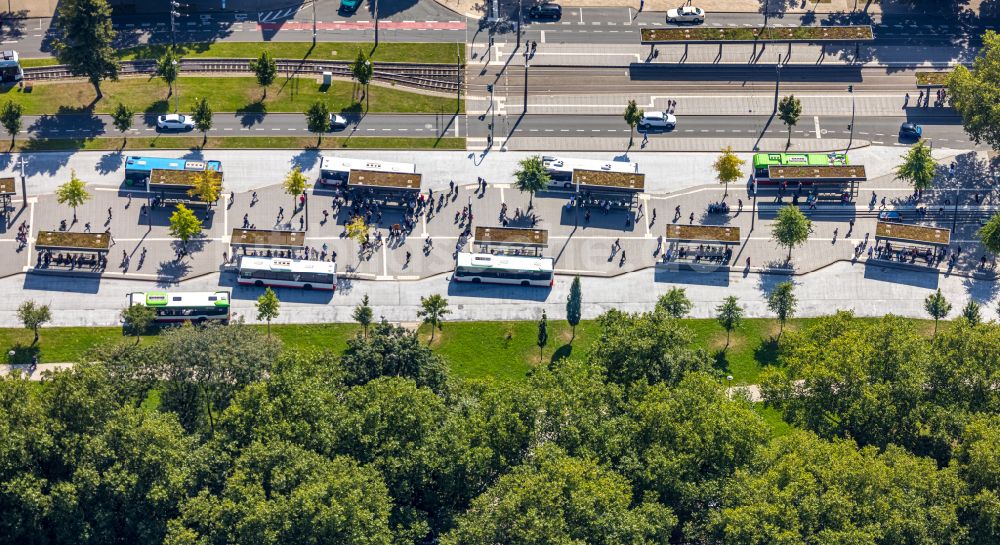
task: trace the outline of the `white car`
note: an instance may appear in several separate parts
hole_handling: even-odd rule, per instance
[[[195,124],[191,117],[183,114],[168,114],[164,115],[158,116],[157,121],[157,128],[161,130],[176,130],[181,131],[192,130]]]
[[[653,111],[649,112],[645,112],[637,124],[640,130],[654,130],[658,129],[667,130],[673,130],[676,126],[676,118],[674,115],[659,111]]]
[[[701,8],[689,6],[683,6],[676,9],[672,9],[668,10],[666,18],[668,22],[681,23],[703,23],[705,19],[705,12]]]
[[[341,130],[346,128],[348,124],[347,119],[339,114],[331,113],[330,116],[330,124],[331,130]]]

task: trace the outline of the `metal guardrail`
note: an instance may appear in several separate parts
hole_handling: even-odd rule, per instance
[[[459,66],[428,64],[394,63],[375,63],[372,79],[392,83],[424,89],[447,92],[457,92],[462,83],[463,71]],[[318,75],[329,71],[336,77],[351,77],[351,61],[293,60],[283,59],[276,61],[278,71],[290,75]],[[229,59],[198,58],[181,60],[180,69],[182,73],[250,73],[250,59]],[[24,78],[28,81],[58,80],[76,77],[63,65],[24,68]],[[121,61],[119,75],[150,75],[155,73],[155,61],[150,60]]]

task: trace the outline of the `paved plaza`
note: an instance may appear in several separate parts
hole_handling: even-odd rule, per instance
[[[224,258],[233,256],[229,241],[233,228],[306,230],[306,246],[336,258],[341,283],[333,296],[280,288],[279,297],[296,308],[282,316],[291,321],[349,320],[349,309],[362,294],[370,294],[380,313],[393,320],[410,321],[420,294],[442,292],[460,304],[455,319],[531,318],[545,308],[557,316],[571,275],[589,277],[591,315],[607,308],[649,308],[658,293],[673,285],[690,286],[701,303],[695,313],[709,316],[713,302],[730,293],[743,293],[753,314],[765,314],[760,293],[792,273],[803,287],[800,300],[813,299],[808,290],[828,290],[835,271],[846,289],[807,304],[816,314],[847,306],[863,313],[884,314],[865,292],[871,289],[889,293],[888,299],[918,297],[929,288],[953,286],[987,302],[993,298],[993,256],[981,252],[975,231],[1000,205],[993,191],[995,169],[984,154],[936,150],[941,172],[935,188],[919,201],[927,210],[923,225],[953,229],[951,247],[962,250],[956,262],[901,268],[868,263],[865,253],[856,254],[858,244],[872,240],[879,211],[897,211],[908,222],[916,219],[913,192],[889,173],[897,157],[893,149],[869,148],[852,153],[852,163],[865,163],[870,176],[851,206],[832,203],[800,208],[813,220],[813,232],[806,243],[793,251],[791,263],[770,235],[774,214],[792,199],[788,193],[779,204],[775,194],[759,193],[755,203],[745,183],[730,184],[728,191],[729,214],[709,213],[708,205],[722,200],[725,189],[708,174],[714,154],[669,154],[641,156],[650,191],[641,195],[633,209],[590,210],[568,206],[571,192],[548,190],[531,198],[510,186],[516,155],[502,155],[503,169],[471,170],[487,177],[487,190],[479,192],[462,156],[435,164],[423,180],[439,202],[453,179],[457,191],[431,214],[422,214],[407,236],[362,255],[357,244],[344,236],[348,210],[334,206],[333,192],[323,186],[310,188],[304,208],[278,186],[286,168],[276,163],[250,178],[240,156],[226,156],[224,194],[218,205],[197,212],[205,227],[202,237],[188,244],[186,254],[178,258],[179,243],[167,232],[172,207],[148,208],[150,194],[122,183],[121,175],[112,173],[89,186],[92,198],[78,209],[75,224],[72,210],[57,203],[51,187],[65,181],[66,168],[57,169],[36,194],[29,180],[28,207],[22,207],[20,195],[14,197],[0,244],[8,259],[0,260],[2,282],[14,299],[43,299],[59,308],[61,299],[71,302],[67,309],[95,309],[94,313],[71,311],[56,320],[76,324],[114,323],[127,291],[180,285],[185,290],[233,288],[235,299],[251,306],[261,289],[239,287]],[[456,245],[469,252],[472,243],[461,237],[466,225],[455,216],[471,205],[474,226],[499,226],[501,203],[507,204],[508,226],[547,229],[550,241],[545,253],[554,257],[558,279],[553,290],[450,284]],[[113,240],[104,274],[37,273],[38,255],[33,246],[39,230],[60,230],[64,221],[68,231],[111,232]],[[667,225],[714,225],[739,227],[741,236],[729,265],[698,265],[696,272],[661,261],[670,244],[663,239]],[[399,213],[387,209],[375,228],[385,236],[390,225],[401,222]],[[17,240],[18,226],[29,225],[27,244]],[[0,312],[3,323],[14,323],[12,305]],[[669,181],[679,172],[695,174],[680,184]],[[839,306],[825,308],[818,302],[833,296]],[[955,177],[947,177],[947,166],[955,162]],[[429,252],[423,252],[428,237],[434,242]],[[450,169],[454,177],[440,175]]]

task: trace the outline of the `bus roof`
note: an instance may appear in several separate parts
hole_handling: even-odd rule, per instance
[[[230,291],[204,292],[158,292],[139,292],[131,294],[133,303],[140,302],[146,306],[162,308],[179,307],[230,307]]]
[[[803,154],[781,153],[758,153],[753,155],[753,165],[755,169],[758,169],[773,165],[791,166],[795,165],[802,166],[821,166],[844,165],[849,164],[849,159],[846,153],[841,152],[821,153],[807,153]]]
[[[382,161],[367,159],[355,159],[331,156],[333,157],[323,157],[321,164],[321,170],[325,170],[343,172],[348,172],[352,170],[362,170],[380,172],[405,173],[411,174],[416,173],[416,168],[415,164],[409,163],[401,163]]]
[[[553,257],[518,256],[470,253],[458,253],[457,267],[473,267],[540,272],[551,272],[553,268]]]
[[[624,161],[608,161],[589,159],[570,158],[550,156],[543,156],[543,164],[546,169],[560,171],[570,172],[577,169],[584,170],[626,173],[634,173],[638,171],[636,163]]]
[[[154,169],[163,170],[178,170],[201,171],[206,170],[221,171],[221,162],[212,160],[207,161],[201,160],[192,160],[154,157],[128,156],[125,162],[125,167],[127,171],[150,171]]]
[[[251,269],[296,272],[308,272],[336,274],[336,264],[333,262],[304,260],[284,258],[274,258],[250,256],[241,256],[239,264],[240,269]]]

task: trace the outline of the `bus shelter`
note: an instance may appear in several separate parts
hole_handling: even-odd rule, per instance
[[[945,257],[950,241],[950,229],[899,223],[878,221],[876,225],[874,246],[870,249],[869,260],[924,267],[936,267]]]
[[[111,243],[111,236],[109,232],[99,233],[90,233],[59,231],[39,231],[35,246],[39,253],[38,260],[38,268],[71,270],[78,269],[102,270],[107,266],[107,256]]]
[[[543,249],[547,247],[548,239],[547,230],[525,228],[493,227],[478,226],[475,230],[474,244],[480,253],[541,256]]]
[[[153,195],[155,205],[172,205],[183,204],[189,207],[209,207],[212,203],[206,202],[193,196],[189,192],[195,187],[197,178],[202,175],[219,176],[220,194],[221,194],[222,173],[214,171],[177,170],[153,169],[147,181],[147,191]]]
[[[373,201],[383,206],[400,207],[406,207],[415,206],[421,187],[422,175],[418,173],[386,172],[352,169],[348,175],[347,190],[352,200],[369,202]]]
[[[15,178],[11,177],[6,178],[0,178],[0,214],[6,215],[12,205],[12,198],[16,193]]]
[[[572,181],[576,188],[577,194],[576,198],[579,206],[596,207],[607,209],[614,208],[631,209],[638,203],[638,195],[644,191],[644,174],[638,173],[615,172],[599,170],[573,169]]]
[[[815,200],[838,200],[843,203],[851,203],[856,199],[860,183],[867,181],[866,171],[864,165],[848,165],[772,165],[768,167],[768,179],[777,187],[779,196],[790,195],[795,205],[801,198],[811,203]]]
[[[267,257],[292,257],[306,253],[305,238],[306,234],[304,231],[247,229],[233,228],[230,243],[235,257],[237,250],[241,250],[243,255],[259,255]]]
[[[678,262],[728,264],[732,258],[732,246],[739,244],[741,240],[739,227],[729,226],[695,225],[681,225],[671,224],[666,227],[665,240],[668,246],[663,258],[665,263]]]

